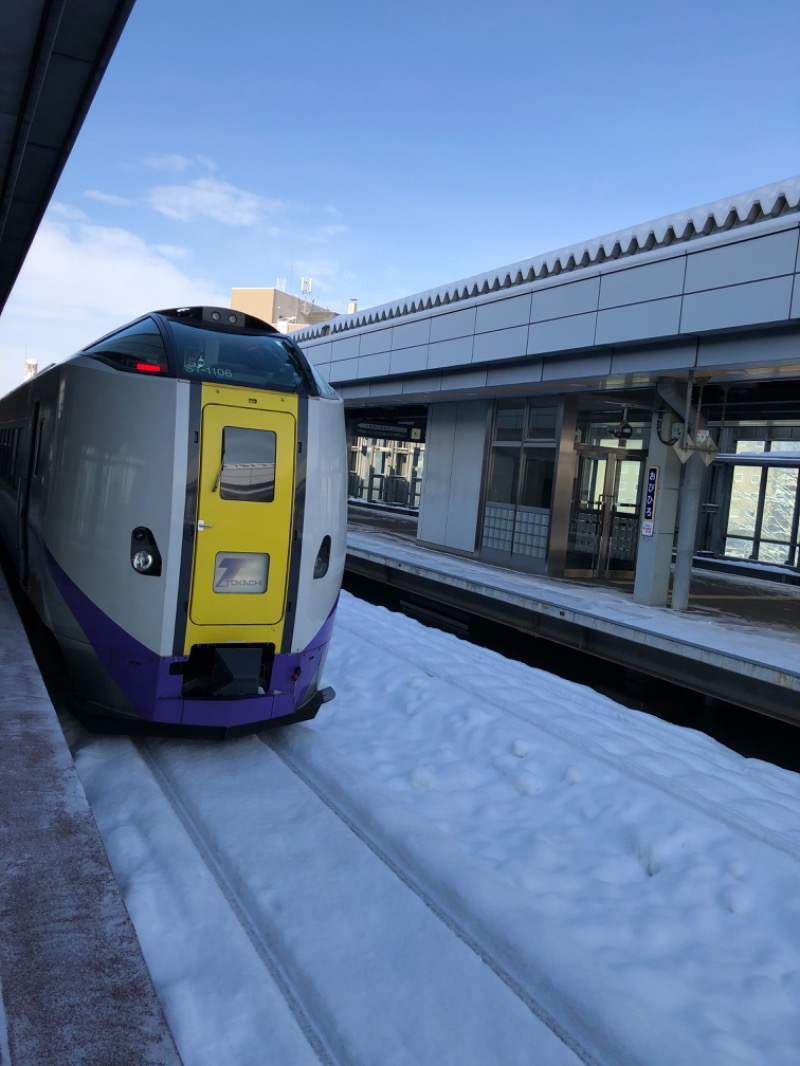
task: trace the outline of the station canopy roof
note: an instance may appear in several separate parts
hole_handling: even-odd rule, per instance
[[[0,5],[0,313],[5,305],[57,183],[132,8],[135,0],[18,0]]]

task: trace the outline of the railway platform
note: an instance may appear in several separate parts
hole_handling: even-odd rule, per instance
[[[0,569],[0,842],[0,1056],[0,1066],[79,1066],[179,1066],[180,1059],[167,1026],[134,931],[67,746],[3,574]]]
[[[553,578],[519,572],[427,547],[416,542],[416,521],[408,515],[350,506],[346,564],[348,572],[376,580],[449,611],[500,622],[536,637],[546,639],[685,687],[693,691],[793,723],[800,724],[800,587],[697,569],[693,570],[689,608],[685,612],[634,603],[631,584]]]

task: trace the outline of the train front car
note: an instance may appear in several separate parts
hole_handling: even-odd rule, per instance
[[[318,377],[289,338],[251,316],[221,308],[185,308],[152,313],[98,342],[62,368],[53,429],[53,472],[39,525],[32,492],[30,556],[39,551],[48,586],[41,597],[86,707],[100,715],[111,713],[157,722],[238,731],[269,721],[309,719],[333,692],[320,684],[344,567],[346,519],[346,466],[341,398]]]

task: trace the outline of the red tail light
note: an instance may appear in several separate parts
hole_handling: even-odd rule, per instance
[[[144,363],[140,362],[136,364],[135,369],[140,372],[151,373],[162,373],[162,367],[156,364]]]

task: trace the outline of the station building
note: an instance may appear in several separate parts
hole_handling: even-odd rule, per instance
[[[386,304],[309,326],[294,335],[308,357],[344,397],[348,412],[351,499],[417,513],[419,543],[514,568],[551,575],[634,581],[634,597],[641,603],[666,604],[672,562],[741,570],[796,583],[800,574],[800,285],[798,261],[800,230],[800,176]]]

